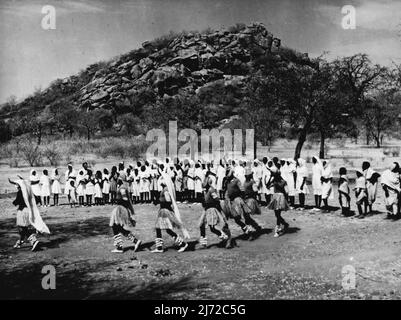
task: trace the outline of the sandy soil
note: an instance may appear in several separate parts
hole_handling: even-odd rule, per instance
[[[189,252],[177,253],[171,240],[165,235],[168,250],[162,254],[150,253],[154,238],[153,228],[157,209],[154,205],[136,205],[137,223],[137,234],[144,242],[139,252],[134,253],[129,243],[125,242],[126,250],[123,254],[112,254],[113,243],[108,224],[111,206],[72,209],[67,205],[40,209],[53,234],[48,237],[40,237],[43,243],[40,252],[31,252],[29,246],[18,249],[11,248],[17,238],[15,223],[15,208],[11,205],[12,198],[4,197],[0,201],[0,281],[1,285],[0,298],[10,299],[31,298],[41,299],[64,298],[90,299],[97,298],[126,299],[231,299],[401,299],[401,281],[400,226],[401,222],[385,220],[385,213],[378,212],[364,219],[342,218],[339,210],[328,213],[314,213],[310,210],[285,212],[284,217],[292,225],[288,233],[278,238],[273,238],[274,214],[264,207],[262,215],[255,218],[264,226],[264,234],[254,241],[241,239],[241,230],[231,221],[230,226],[237,239],[237,247],[229,250],[218,247],[218,239],[209,233],[209,249],[200,249],[197,243],[199,235],[197,221],[201,213],[201,206],[181,204],[182,215],[192,235]],[[56,290],[42,290],[42,267],[50,264],[56,268]],[[347,291],[342,286],[342,267],[352,265],[356,271],[356,289]],[[383,202],[380,197],[374,208],[383,211]]]

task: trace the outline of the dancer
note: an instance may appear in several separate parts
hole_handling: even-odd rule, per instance
[[[215,227],[221,223],[228,229],[227,220],[221,212],[220,202],[219,197],[216,190],[213,186],[213,179],[209,178],[206,178],[204,186],[206,190],[203,205],[205,210],[202,214],[199,221],[200,233],[200,243],[203,248],[207,248],[206,226],[209,226],[211,232],[217,235],[221,240],[223,245],[229,238],[229,236],[219,229]]]
[[[176,203],[174,190],[172,181],[168,175],[164,173],[162,167],[159,171],[161,176],[159,182],[162,188],[159,199],[160,207],[157,218],[155,227],[156,233],[156,238],[155,240],[156,248],[151,252],[156,253],[160,253],[164,252],[163,244],[162,231],[163,230],[173,238],[178,248],[178,252],[184,252],[188,247],[188,243],[183,239],[190,237],[182,222],[178,208]],[[173,231],[172,228],[177,228],[181,230],[183,234],[184,238]]]
[[[289,207],[286,197],[287,190],[286,181],[281,177],[280,173],[277,169],[273,169],[272,172],[273,178],[271,183],[274,187],[274,193],[272,197],[272,200],[268,206],[268,209],[274,210],[276,218],[276,225],[275,230],[274,237],[278,237],[284,234],[288,229],[289,225],[284,219],[281,215],[282,211],[288,211]]]
[[[9,178],[9,182],[17,187],[17,195],[13,203],[17,208],[16,222],[18,229],[19,239],[14,246],[14,248],[20,248],[25,241],[29,241],[32,251],[39,249],[39,242],[34,231],[29,227],[33,225],[37,232],[51,234],[48,228],[41,218],[30,184],[21,178],[14,182]]]
[[[134,252],[138,250],[142,241],[138,239],[134,236],[133,230],[136,225],[136,221],[134,219],[134,215],[135,213],[131,202],[129,196],[128,191],[121,178],[117,181],[118,189],[116,196],[116,200],[117,206],[112,210],[109,225],[112,228],[115,249],[112,250],[113,253],[124,253],[123,242],[123,236],[127,237],[134,245]]]
[[[244,190],[238,178],[234,177],[234,172],[232,168],[227,175],[227,184],[225,198],[222,208],[223,212],[225,213],[227,218],[230,217],[240,226],[245,235],[250,236],[250,240],[253,240],[256,235],[260,232],[262,228],[258,224],[257,222],[250,217],[251,210],[246,204],[242,198],[243,192]],[[253,228],[255,233],[251,237],[252,229]],[[243,222],[242,217],[244,220]]]

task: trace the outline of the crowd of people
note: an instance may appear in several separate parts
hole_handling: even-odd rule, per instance
[[[108,170],[93,172],[85,161],[80,169],[75,169],[69,164],[64,176],[64,191],[71,206],[95,206],[109,204],[115,205],[111,214],[110,223],[114,236],[115,252],[123,252],[122,244],[124,236],[133,242],[136,250],[142,242],[134,236],[135,221],[133,205],[141,203],[152,203],[160,206],[155,227],[156,236],[154,252],[163,252],[163,243],[162,230],[174,238],[180,252],[185,251],[189,244],[184,240],[190,236],[182,221],[177,204],[181,202],[203,204],[204,210],[199,220],[200,238],[199,242],[202,246],[207,247],[206,227],[220,238],[224,246],[228,248],[233,246],[228,220],[232,219],[251,241],[261,233],[262,227],[251,217],[261,213],[261,205],[275,212],[276,222],[274,236],[278,237],[287,231],[289,226],[280,213],[289,209],[304,210],[306,195],[310,193],[314,194],[314,204],[313,211],[330,211],[329,200],[334,198],[333,182],[334,175],[329,161],[312,157],[312,190],[307,182],[309,175],[306,161],[302,159],[282,159],[265,157],[261,160],[231,159],[218,161],[220,162],[186,159],[182,160],[166,158],[165,160],[141,161],[127,166],[122,162]],[[354,190],[359,219],[372,212],[372,206],[376,199],[380,175],[385,195],[388,218],[399,219],[400,183],[400,166],[396,162],[381,175],[372,169],[369,162],[363,162],[361,170],[357,170]],[[35,170],[31,170],[30,185],[35,204],[49,207],[51,193],[55,206],[59,205],[59,197],[62,192],[61,177],[57,169],[53,169],[51,176],[45,169],[40,177]],[[338,200],[344,216],[351,216],[351,193],[346,167],[341,167],[338,172]],[[23,231],[20,240],[16,247],[30,234]],[[21,196],[14,202],[18,206],[22,198]],[[178,228],[180,235],[173,230]]]

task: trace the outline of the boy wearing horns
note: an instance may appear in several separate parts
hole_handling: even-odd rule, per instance
[[[39,242],[34,231],[30,228],[31,224],[38,232],[51,234],[48,228],[41,218],[32,190],[28,182],[21,178],[14,182],[9,179],[9,182],[17,187],[17,195],[13,203],[18,208],[17,211],[16,222],[20,238],[13,247],[16,248],[20,248],[25,241],[29,241],[32,247],[31,251],[35,251],[38,248]]]
[[[184,239],[172,230],[175,227],[181,230],[185,238],[189,238],[189,235],[182,222],[175,198],[174,186],[169,176],[164,171],[164,167],[162,164],[159,171],[160,175],[159,182],[161,186],[160,198],[159,199],[160,207],[157,218],[155,227],[156,231],[156,238],[155,240],[156,248],[151,252],[156,253],[160,253],[164,252],[163,244],[162,231],[163,230],[173,238],[178,248],[178,252],[183,252],[188,248],[188,243],[184,241]]]

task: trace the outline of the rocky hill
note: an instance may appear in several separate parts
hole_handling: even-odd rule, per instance
[[[238,24],[225,30],[198,32],[184,32],[180,34],[173,34],[148,42],[143,43],[142,47],[120,56],[108,62],[104,62],[92,65],[77,75],[55,81],[47,89],[33,95],[23,101],[15,108],[11,110],[4,108],[0,111],[0,118],[9,119],[18,114],[24,113],[39,112],[46,107],[67,98],[69,103],[82,110],[90,110],[98,108],[109,110],[116,114],[130,112],[135,114],[135,98],[146,90],[156,101],[162,99],[179,95],[196,95],[203,89],[217,84],[224,87],[229,86],[241,88],[248,78],[260,71],[254,62],[259,58],[268,55],[281,59],[287,64],[294,62],[305,64],[311,63],[306,54],[301,54],[281,46],[281,40],[276,38],[260,23],[253,23],[248,25]]]

